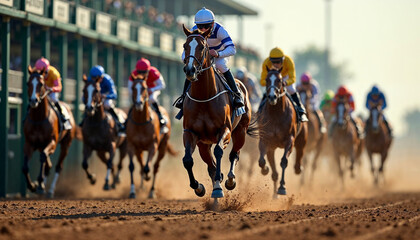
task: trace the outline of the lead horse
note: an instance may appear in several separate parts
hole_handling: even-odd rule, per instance
[[[196,30],[192,32],[183,26],[183,30],[187,37],[184,46],[185,55],[184,66],[184,71],[188,80],[191,81],[191,86],[187,93],[187,96],[183,104],[184,115],[183,126],[184,130],[183,139],[185,150],[185,155],[183,159],[184,168],[188,171],[190,186],[194,190],[196,195],[201,197],[205,195],[205,187],[195,179],[192,169],[194,164],[192,156],[196,146],[198,146],[200,155],[203,160],[208,166],[208,173],[213,182],[213,191],[211,197],[216,199],[224,196],[221,184],[222,179],[221,168],[221,159],[223,155],[223,151],[232,139],[233,143],[232,149],[229,155],[230,165],[230,170],[224,186],[229,190],[233,190],[236,185],[234,170],[235,165],[239,159],[239,153],[244,144],[246,134],[249,126],[251,115],[251,110],[246,88],[240,81],[236,80],[239,87],[244,94],[245,104],[245,114],[235,117],[231,99],[225,86],[220,79],[216,79],[215,74],[215,70],[211,61],[207,39],[211,32],[211,28],[204,32],[200,32]],[[212,144],[216,144],[214,150],[215,162],[211,153]]]
[[[60,146],[60,153],[58,162],[56,166],[56,172],[48,193],[51,198],[54,194],[55,188],[60,173],[63,167],[63,162],[68,153],[72,140],[75,135],[75,121],[68,105],[62,102],[60,103],[68,114],[69,120],[72,127],[70,130],[60,130],[60,118],[51,106],[47,96],[49,92],[46,87],[44,77],[44,71],[38,71],[28,66],[29,78],[27,83],[28,87],[29,107],[28,114],[23,124],[23,129],[25,137],[24,150],[24,161],[23,170],[26,180],[28,189],[39,194],[44,194],[45,190],[45,185],[44,181],[48,175],[52,165],[50,155],[54,153],[58,143]],[[40,151],[40,158],[41,166],[38,178],[38,184],[32,183],[29,173],[29,161],[34,151]]]
[[[370,115],[366,122],[366,131],[365,146],[370,160],[371,166],[371,171],[374,178],[374,183],[377,184],[379,183],[379,178],[382,174],[382,178],[384,177],[383,174],[384,164],[387,158],[389,149],[392,142],[392,138],[389,133],[385,124],[381,110],[380,106],[378,105],[371,108],[370,111]],[[373,159],[373,154],[379,154],[381,157],[381,161],[380,166],[378,170],[375,169]]]
[[[127,152],[127,144],[126,137],[118,136],[117,131],[117,127],[113,118],[104,110],[103,99],[100,90],[100,79],[93,80],[88,81],[85,74],[83,78],[85,85],[83,89],[83,101],[85,105],[85,109],[86,117],[82,124],[83,146],[83,161],[82,166],[86,173],[89,180],[92,185],[96,183],[96,175],[91,173],[88,169],[88,159],[94,150],[96,150],[99,157],[107,166],[107,172],[103,189],[108,190],[110,189],[109,182],[109,178],[112,173],[113,179],[112,188],[115,188],[115,184],[119,182],[119,173],[122,167],[122,161]],[[118,174],[114,173],[113,159],[117,148],[119,148],[120,152],[118,168]],[[115,108],[116,113],[126,119],[126,115],[122,110]],[[109,154],[108,159],[105,153]]]
[[[268,174],[269,169],[266,165],[265,154],[267,156],[272,172],[272,178],[274,185],[274,193],[273,198],[277,197],[276,193],[282,195],[286,195],[285,180],[285,170],[288,165],[288,159],[294,146],[296,149],[295,174],[300,174],[303,154],[307,139],[307,126],[305,121],[299,124],[295,108],[291,100],[287,97],[281,74],[281,70],[269,69],[267,67],[266,88],[267,102],[263,105],[258,113],[257,119],[259,127],[260,133],[259,149],[260,153],[259,164],[263,175]],[[282,174],[280,182],[280,186],[277,191],[278,172],[277,172],[274,153],[277,148],[283,148],[284,150],[280,165],[282,169]]]
[[[136,156],[140,164],[141,168],[140,174],[143,182],[143,176],[146,180],[150,180],[149,172],[150,172],[149,164],[152,160],[156,153],[158,153],[157,158],[154,164],[153,177],[152,185],[149,194],[149,198],[155,198],[155,191],[154,191],[157,172],[161,161],[167,152],[173,156],[177,153],[169,143],[169,140],[171,132],[171,123],[167,112],[163,107],[159,107],[162,114],[167,120],[166,128],[167,126],[169,132],[161,133],[159,118],[155,111],[149,106],[149,97],[147,85],[145,80],[132,75],[133,82],[132,89],[132,100],[133,104],[130,110],[127,120],[127,126],[126,128],[128,144],[128,153],[130,161],[129,167],[131,179],[131,188],[129,198],[136,198],[133,176],[134,167],[133,156]],[[143,161],[143,154],[144,150],[148,152],[147,160],[145,165]]]

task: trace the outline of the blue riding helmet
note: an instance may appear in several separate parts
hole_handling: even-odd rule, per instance
[[[380,93],[379,89],[376,85],[372,87],[371,93],[375,95],[378,95]]]
[[[90,71],[90,77],[94,78],[98,77],[102,77],[105,73],[104,68],[102,66],[98,65],[97,65],[93,67],[92,67]]]

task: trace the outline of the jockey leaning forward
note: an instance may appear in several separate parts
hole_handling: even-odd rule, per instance
[[[373,86],[370,92],[368,93],[366,101],[366,108],[370,111],[373,107],[380,106],[380,111],[384,110],[387,106],[387,104],[385,96],[381,90],[376,86]],[[388,122],[385,117],[384,113],[382,111],[383,120],[385,124],[390,135],[391,137],[392,135],[392,130]]]

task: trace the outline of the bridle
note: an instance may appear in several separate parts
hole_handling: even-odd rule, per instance
[[[38,98],[37,99],[37,104],[41,103],[41,101],[52,91],[45,88],[45,82],[42,87],[44,90],[44,94]],[[41,84],[41,80],[38,78],[37,77],[38,74],[40,78],[41,76],[42,78],[42,75],[38,73],[34,73],[31,75],[36,75],[31,79],[36,78]]]
[[[198,76],[199,75],[203,72],[209,69],[213,66],[214,62],[214,58],[211,58],[211,62],[209,66],[210,67],[203,68],[204,62],[207,58],[207,56],[209,53],[209,47],[205,39],[202,35],[198,34],[192,34],[187,37],[187,39],[191,37],[198,37],[202,38],[205,42],[204,56],[202,61],[199,61],[195,56],[190,54],[184,58],[184,64],[185,64],[187,59],[189,58],[193,58],[193,60],[197,62],[199,65],[198,67],[196,76]],[[195,81],[199,80],[195,76],[194,81]]]
[[[286,94],[286,90],[285,92],[283,84],[282,81],[282,80],[280,77],[281,87],[279,88],[273,84],[271,84],[271,85],[267,87],[266,92],[266,93],[270,92],[268,91],[273,88],[275,93],[275,95],[277,99],[285,95]],[[283,90],[283,91],[280,90],[284,89]],[[271,72],[270,70],[269,72]]]

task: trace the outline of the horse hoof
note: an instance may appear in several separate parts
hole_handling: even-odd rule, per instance
[[[211,197],[212,198],[223,198],[224,196],[223,190],[218,188],[219,189],[213,189],[213,191]]]
[[[45,189],[41,188],[43,187],[38,187],[36,190],[36,194],[40,195],[44,195],[45,193]]]
[[[149,194],[148,198],[151,199],[155,199],[156,197],[155,193],[153,192],[155,191],[151,191]]]
[[[148,175],[146,175],[145,178],[146,181],[150,181],[151,177]]]
[[[136,197],[136,193],[133,192],[129,194],[129,198],[131,199],[135,199]]]
[[[108,183],[105,183],[103,187],[103,190],[107,191],[110,190],[110,187]]]
[[[283,187],[279,187],[278,192],[277,190],[277,194],[282,195],[286,195],[286,189]]]
[[[93,185],[96,183],[96,175],[94,174],[93,173],[89,179],[92,186]]]
[[[203,184],[199,184],[198,188],[196,189],[194,189],[195,194],[199,197],[203,197],[204,196],[206,192],[205,188]]]
[[[235,179],[229,179],[225,181],[225,185],[226,189],[231,190],[235,189],[236,185],[236,183]]]
[[[269,169],[268,166],[263,167],[265,168],[261,168],[261,172],[263,175],[267,175],[269,173]]]
[[[47,194],[47,198],[51,199],[54,198],[54,193],[52,192],[48,192]]]
[[[36,183],[30,183],[32,184],[28,185],[28,189],[32,192],[34,193],[36,190],[38,186]]]
[[[116,189],[116,183],[115,182],[111,184],[111,188],[114,189]]]
[[[302,171],[302,167],[300,166],[295,166],[295,174],[299,175]]]
[[[120,176],[116,177],[114,181],[115,183],[116,184],[120,184],[120,178],[119,177]]]

